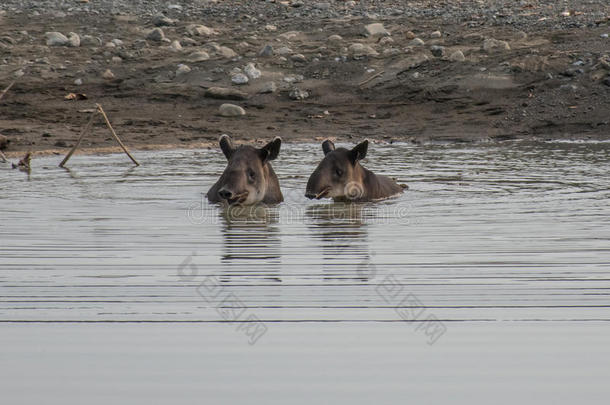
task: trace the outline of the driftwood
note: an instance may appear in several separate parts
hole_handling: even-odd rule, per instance
[[[59,165],[60,167],[64,167],[64,166],[78,147],[85,136],[90,130],[93,123],[98,114],[102,115],[105,121],[105,122],[113,136],[118,143],[126,154],[132,161],[137,167],[139,164],[131,154],[116,133],[111,125],[109,120],[101,105],[96,103],[96,110],[92,114],[88,122],[85,127],[82,131],[76,143],[68,153]]]
[[[1,158],[3,162],[7,162],[8,160],[7,158],[1,150],[0,151],[0,160]]]
[[[11,87],[15,84],[15,80],[13,80],[0,94],[0,100],[1,100]]]

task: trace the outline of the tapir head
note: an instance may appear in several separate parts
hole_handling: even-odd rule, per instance
[[[311,199],[315,198],[318,199],[328,197],[337,200],[357,200],[362,199],[364,195],[363,172],[362,168],[358,162],[365,157],[368,149],[368,140],[362,142],[350,150],[343,148],[335,148],[335,145],[329,140],[325,140],[322,144],[322,148],[325,156],[311,175],[307,184],[305,196]]]
[[[264,201],[270,187],[278,188],[273,192],[280,193],[275,174],[268,163],[278,156],[281,144],[281,138],[277,137],[261,148],[243,145],[236,148],[228,135],[222,135],[219,141],[221,149],[228,160],[228,164],[220,178],[207,195],[211,201],[225,201],[231,204],[240,204],[249,205]]]

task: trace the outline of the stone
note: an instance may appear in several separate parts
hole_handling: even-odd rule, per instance
[[[437,30],[437,31],[432,32],[430,35],[430,37],[435,39],[439,38],[443,37],[442,36],[441,32]]]
[[[273,45],[267,44],[259,51],[258,56],[261,57],[269,57],[273,55],[274,53]]]
[[[68,46],[70,42],[68,38],[66,36],[59,32],[46,32],[45,34],[47,47],[48,46]]]
[[[299,83],[303,81],[304,80],[304,76],[302,75],[290,75],[283,78],[283,81],[287,83]]]
[[[114,56],[111,58],[111,62],[115,64],[118,64],[122,62],[124,60],[120,57],[118,56]]]
[[[242,73],[235,73],[237,74],[233,74],[231,78],[232,83],[239,85],[243,85],[248,83],[250,81],[249,80],[248,76]]]
[[[442,46],[439,46],[435,45],[430,47],[430,50],[433,56],[438,57],[442,57],[444,54],[444,50],[446,49]]]
[[[204,92],[204,97],[216,99],[239,100],[243,100],[247,99],[248,95],[247,93],[232,88],[214,87],[210,87]]]
[[[416,38],[416,35],[411,31],[407,31],[405,34],[406,39],[412,39]]]
[[[183,48],[179,41],[177,40],[173,40],[170,46],[170,47],[172,50],[177,51],[181,51]],[[209,56],[208,57],[209,59]]]
[[[71,33],[68,33],[68,46],[73,47],[78,47],[80,46],[81,42],[79,35],[73,32],[69,32]]]
[[[110,80],[114,79],[115,75],[113,73],[110,69],[108,69],[102,74],[102,78],[107,79],[105,80]]]
[[[260,78],[262,74],[260,70],[256,68],[254,64],[253,63],[249,63],[245,66],[244,71],[249,78],[252,79],[256,79]]]
[[[83,84],[83,80],[80,78],[78,78],[74,80],[74,84],[78,86],[82,85]]]
[[[390,34],[385,28],[382,23],[371,23],[373,24],[369,24],[364,27],[363,35],[367,37],[375,37],[390,36]]]
[[[380,45],[386,45],[394,43],[394,39],[390,37],[384,37],[380,39],[379,42]]]
[[[169,26],[173,26],[176,22],[176,21],[164,15],[158,15],[153,17],[152,22],[156,27]]]
[[[271,24],[266,24],[264,28],[266,31],[273,32],[277,31],[277,27],[276,26]]]
[[[115,44],[116,47],[120,47],[123,46],[124,42],[121,39],[115,38],[111,40],[111,43]]]
[[[309,97],[309,93],[306,91],[295,87],[295,88],[291,90],[289,94],[289,98],[293,100],[303,100]]]
[[[161,42],[166,38],[162,29],[157,27],[153,29],[147,34],[146,39],[157,42]]]
[[[101,46],[102,44],[102,40],[98,37],[94,37],[89,35],[85,35],[80,38],[80,45],[83,46]]]
[[[236,117],[246,115],[246,111],[241,107],[233,104],[224,103],[226,104],[222,104],[219,108],[219,111],[220,115],[227,117]]]
[[[193,62],[200,62],[209,60],[209,55],[206,51],[198,50],[200,51],[195,51],[190,54],[187,58],[188,61]]]
[[[355,59],[360,59],[366,57],[371,57],[378,56],[378,52],[370,46],[359,43],[353,43],[348,49],[348,53]]]
[[[327,40],[330,43],[334,45],[339,43],[344,39],[339,35],[336,34],[329,36]]]
[[[175,73],[177,77],[185,74],[191,72],[191,68],[187,65],[183,64],[179,64],[177,69]]]
[[[424,46],[425,44],[423,40],[419,38],[415,37],[417,38],[412,39],[409,43],[410,46],[416,46],[414,47],[420,46]]]
[[[458,50],[454,52],[449,56],[449,60],[459,62],[464,62],[466,59],[462,51],[460,50]]]
[[[277,50],[275,53],[282,56],[285,55],[291,54],[294,52],[289,47],[283,46],[278,49]]]
[[[483,43],[482,48],[485,52],[500,51],[507,51],[511,49],[510,46],[507,41],[498,40],[491,38],[487,38],[489,39],[485,39]]]
[[[234,58],[238,56],[236,52],[230,48],[225,46],[220,46],[217,51],[221,57],[229,59]]]
[[[191,24],[186,27],[186,31],[189,35],[194,36],[210,36],[214,34],[214,30],[206,26],[198,24]]]
[[[305,63],[307,62],[306,57],[302,54],[294,54],[291,56],[291,60],[296,63]]]
[[[263,94],[274,93],[277,91],[277,85],[272,81],[273,82],[268,82],[263,85],[263,86],[259,91],[259,93]]]

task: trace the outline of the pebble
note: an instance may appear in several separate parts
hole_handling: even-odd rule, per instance
[[[217,51],[220,55],[224,58],[230,59],[238,56],[236,52],[232,49],[228,47],[224,46],[220,46]]]
[[[237,74],[233,74],[231,78],[232,83],[239,85],[243,85],[248,83],[250,81],[249,80],[248,76],[242,73],[235,73]]]
[[[102,45],[102,41],[99,37],[95,37],[88,35],[84,35],[80,38],[80,42],[81,46],[100,46]]]
[[[306,91],[295,87],[295,88],[291,90],[289,94],[289,98],[293,100],[303,100],[309,97],[309,93]]]
[[[255,67],[254,63],[249,63],[245,66],[244,71],[249,78],[252,79],[256,79],[260,78],[262,74],[260,70]]]
[[[295,54],[291,56],[291,60],[296,63],[306,63],[307,61],[306,57],[302,54]]]
[[[176,22],[176,21],[164,15],[158,15],[154,17],[153,16],[152,22],[156,27],[169,26],[173,26]]]
[[[208,53],[204,51],[199,50],[199,51],[192,52],[187,58],[190,62],[197,62],[206,61],[210,58]]]
[[[258,55],[261,57],[269,57],[273,55],[274,53],[273,45],[267,44],[259,51]]]
[[[177,69],[175,73],[177,77],[187,73],[191,72],[191,68],[187,65],[183,64],[179,64]]]
[[[47,47],[48,46],[67,46],[70,42],[68,38],[63,34],[59,32],[46,32],[45,34]]]
[[[183,48],[179,41],[177,40],[173,40],[170,46],[170,47],[172,50],[177,51],[181,51]],[[209,59],[209,56],[208,57]]]
[[[355,59],[360,59],[364,57],[373,56],[377,56],[378,52],[370,46],[359,43],[355,43],[350,45],[348,49],[349,54]]]
[[[462,51],[460,50],[458,50],[454,52],[449,56],[449,60],[459,62],[464,62],[466,59]]]
[[[601,34],[600,37],[603,38],[609,38],[609,34],[607,33],[603,33],[605,34]]]
[[[146,39],[157,42],[161,42],[166,38],[162,29],[157,27],[153,29],[147,34]]]
[[[412,39],[416,38],[416,36],[412,31],[408,31],[405,33],[405,37],[408,39]]]
[[[115,76],[111,70],[109,69],[107,69],[102,75],[103,78],[107,80],[110,80],[114,78]]]
[[[290,75],[283,78],[283,81],[287,83],[299,83],[303,81],[304,80],[304,76],[302,75],[297,75],[299,74],[295,75]]]
[[[431,38],[441,38],[442,36],[441,32],[437,30],[437,31],[432,32],[430,35]]]
[[[225,103],[226,104],[222,104],[219,108],[219,112],[221,116],[230,117],[234,117],[246,115],[246,111],[241,107],[233,104]]]
[[[331,43],[332,44],[336,44],[340,43],[343,39],[340,35],[335,34],[328,37],[327,42]]]
[[[73,47],[78,47],[80,46],[81,42],[79,35],[73,32],[69,32],[71,33],[68,33],[68,46]]]
[[[124,60],[121,57],[117,56],[113,56],[111,60],[113,64],[114,63],[117,64],[122,62]]]
[[[423,40],[419,38],[415,37],[417,38],[415,38],[409,42],[409,45],[412,46],[424,46],[425,44]]]
[[[83,84],[83,80],[80,78],[78,78],[74,80],[74,84],[78,86],[82,85]]]
[[[277,31],[277,27],[276,26],[271,24],[266,24],[264,28],[266,31],[273,32]]]
[[[214,34],[214,30],[206,26],[199,24],[191,24],[186,27],[186,31],[189,35],[194,36],[210,36]]]
[[[294,52],[289,47],[283,46],[276,50],[275,53],[282,56],[285,55],[291,54]]]
[[[273,82],[268,82],[264,84],[262,88],[260,89],[259,93],[263,94],[274,93],[277,91],[277,87],[276,83],[272,81]]]
[[[445,47],[435,45],[430,47],[430,50],[434,57],[442,57],[444,54]]]
[[[497,50],[500,51],[506,51],[511,49],[509,44],[506,41],[498,40],[491,38],[487,38],[489,39],[485,39],[483,43],[482,48],[485,52],[489,52]]]
[[[374,37],[389,36],[390,34],[385,28],[382,23],[373,23],[365,26],[364,25],[363,35],[367,37]]]

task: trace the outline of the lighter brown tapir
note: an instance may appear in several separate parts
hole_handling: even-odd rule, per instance
[[[332,198],[336,201],[368,201],[381,199],[402,193],[406,186],[397,184],[394,180],[386,176],[376,174],[360,165],[359,161],[366,157],[368,145],[367,139],[350,150],[345,148],[336,148],[332,141],[326,140],[321,144],[325,156],[311,175],[307,183],[305,196],[311,199]]]
[[[281,138],[277,137],[261,148],[245,145],[235,147],[229,135],[222,135],[219,140],[220,147],[228,161],[227,166],[219,179],[210,189],[207,194],[208,200],[213,203],[224,202],[231,204],[251,205],[258,203],[276,204],[282,202],[283,198],[278,179],[270,163],[279,155],[281,144]]]

